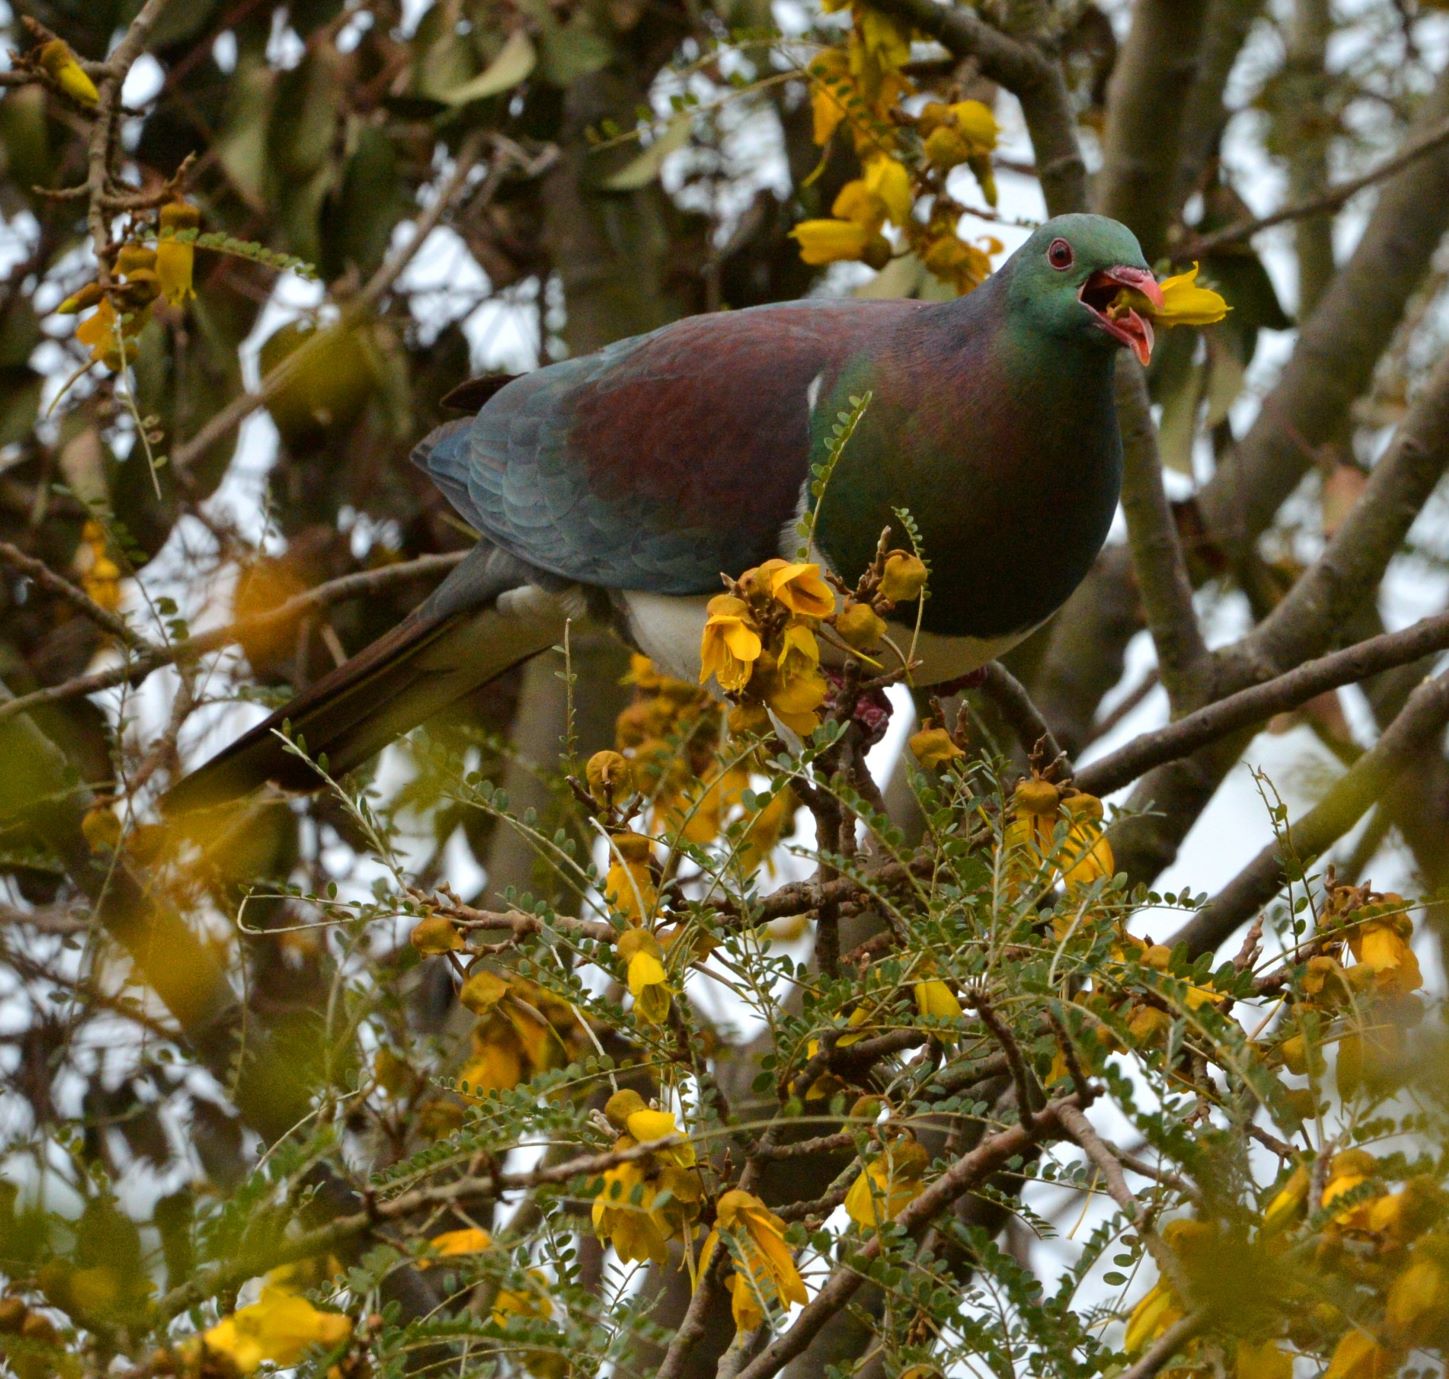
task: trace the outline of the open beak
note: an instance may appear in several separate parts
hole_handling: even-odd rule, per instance
[[[1113,306],[1123,287],[1138,293],[1154,306],[1161,308],[1164,301],[1161,288],[1149,270],[1121,265],[1092,273],[1079,292],[1079,299],[1093,314],[1095,323],[1120,343],[1131,348],[1144,366],[1149,363],[1154,341],[1153,329],[1150,320],[1129,306]]]

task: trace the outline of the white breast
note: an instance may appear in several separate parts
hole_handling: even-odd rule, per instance
[[[700,672],[700,642],[710,595],[672,596],[640,591],[624,591],[621,596],[635,644],[659,669],[678,678],[696,682]],[[914,642],[914,659],[921,663],[912,680],[922,686],[942,683],[970,673],[1008,651],[1036,629],[1032,628],[994,638],[950,637],[922,631]],[[890,638],[906,653],[912,646],[912,628],[891,623]],[[821,644],[826,663],[839,663],[839,657],[823,638]]]

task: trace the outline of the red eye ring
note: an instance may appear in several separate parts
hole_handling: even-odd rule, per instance
[[[1062,271],[1069,269],[1074,264],[1074,252],[1069,242],[1061,238],[1057,238],[1052,241],[1047,250],[1047,258],[1050,265],[1055,269]]]

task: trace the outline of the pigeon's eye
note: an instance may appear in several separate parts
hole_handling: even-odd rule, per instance
[[[1047,257],[1050,264],[1054,269],[1061,270],[1069,269],[1073,265],[1074,259],[1074,253],[1072,247],[1065,239],[1057,238],[1052,241],[1047,251]]]

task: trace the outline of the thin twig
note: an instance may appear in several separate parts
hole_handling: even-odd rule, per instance
[[[1286,207],[1262,217],[1241,220],[1212,233],[1195,237],[1173,252],[1173,261],[1182,262],[1198,259],[1226,247],[1250,240],[1262,231],[1284,223],[1310,217],[1339,207],[1363,190],[1394,175],[1410,164],[1449,143],[1449,121],[1446,121],[1366,173],[1333,186],[1319,196]]]
[[[1059,764],[1055,775],[1063,779],[1071,779],[1072,764],[1024,686],[1000,661],[993,661],[984,666],[981,689],[995,704],[1016,736],[1021,746],[1029,757],[1041,756],[1050,762]]]
[[[150,650],[149,646],[121,617],[99,604],[80,588],[53,571],[41,561],[29,556],[9,542],[0,541],[0,562],[18,571],[39,586],[61,598],[122,643],[137,650]]]
[[[132,631],[130,645],[137,647],[137,654],[115,666],[0,702],[0,721],[43,704],[80,697],[125,684],[134,684],[158,668],[177,662],[184,663],[279,625],[283,626],[321,608],[351,599],[370,595],[400,583],[453,569],[464,557],[465,552],[425,556],[340,577],[295,596],[279,606],[166,645],[143,641]]]

